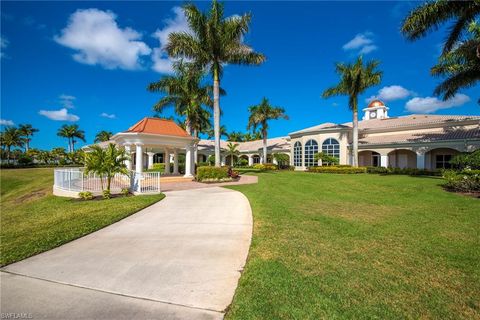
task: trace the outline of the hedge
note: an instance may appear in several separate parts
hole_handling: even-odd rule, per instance
[[[252,168],[264,171],[262,170],[278,170],[278,167],[274,164],[269,163],[265,164],[255,164]]]
[[[344,166],[340,167],[334,166],[317,166],[315,167],[310,167],[308,168],[308,172],[321,173],[326,173],[347,174],[352,174],[367,173],[367,168],[365,167],[354,167]]]
[[[225,166],[221,167],[207,166],[197,167],[197,172],[196,179],[201,182],[206,180],[211,181],[221,181],[229,178],[229,174],[228,173],[229,167]]]

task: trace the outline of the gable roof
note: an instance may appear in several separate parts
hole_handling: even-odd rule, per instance
[[[163,135],[167,136],[190,137],[190,135],[173,121],[164,119],[157,118],[145,117],[131,127],[125,132],[130,133],[142,133]]]
[[[267,139],[267,147],[269,150],[280,151],[286,151],[290,149],[290,144],[287,137],[279,137]],[[241,142],[231,142],[238,145],[238,151],[243,152],[258,152],[263,146],[263,140],[253,140],[255,141]],[[200,140],[198,144],[198,150],[203,151],[207,150],[214,151],[214,140]],[[226,149],[228,142],[221,139],[220,143],[221,149]]]

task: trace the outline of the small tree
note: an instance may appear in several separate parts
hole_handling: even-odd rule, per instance
[[[322,152],[315,154],[314,158],[315,160],[316,161],[322,161],[322,165],[338,165],[339,163],[339,162],[338,158],[335,157],[327,154],[323,152]]]
[[[98,174],[101,180],[101,186],[104,193],[110,194],[111,181],[117,173],[128,175],[128,170],[125,163],[129,158],[125,152],[125,150],[117,148],[115,144],[110,143],[105,150],[97,145],[91,146],[91,152],[87,153],[85,157],[85,173],[87,174],[92,172]],[[106,186],[104,187],[105,178],[106,180]]]
[[[227,157],[230,156],[232,167],[234,164],[234,157],[235,157],[240,153],[238,149],[239,144],[237,143],[228,142],[226,151]]]

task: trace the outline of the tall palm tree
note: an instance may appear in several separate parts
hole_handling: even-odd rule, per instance
[[[431,75],[445,78],[435,89],[434,94],[441,95],[444,100],[452,98],[460,89],[474,86],[480,79],[480,25],[474,22],[469,25],[469,37],[463,41],[458,43],[458,45],[450,51],[440,57],[438,63],[431,70]],[[478,101],[480,105],[480,98]]]
[[[264,97],[262,101],[259,105],[252,106],[249,108],[250,114],[248,122],[247,130],[253,129],[255,131],[259,127],[262,134],[263,142],[263,152],[262,163],[265,164],[267,160],[267,144],[268,122],[270,120],[284,119],[288,119],[284,109],[280,107],[275,107],[271,106],[268,100]]]
[[[113,135],[113,133],[109,131],[101,130],[103,131],[98,132],[96,136],[94,141],[95,143],[104,142],[110,140]]]
[[[150,92],[159,92],[165,94],[153,107],[154,111],[161,113],[167,108],[173,107],[176,114],[185,117],[186,131],[192,135],[192,126],[191,121],[201,113],[204,105],[211,108],[213,104],[210,94],[212,90],[210,86],[201,85],[203,74],[201,68],[194,64],[180,61],[173,65],[175,74],[170,76],[166,76],[156,82],[150,83],[147,88]]]
[[[80,130],[79,126],[75,124],[73,125],[68,125],[64,124],[58,131],[56,135],[62,137],[67,138],[68,142],[68,146],[69,152],[74,152],[75,150],[75,145],[76,141],[75,138],[77,138],[85,142],[85,132],[82,130]]]
[[[28,152],[30,145],[31,138],[34,134],[35,133],[39,131],[38,129],[34,128],[33,127],[31,124],[22,124],[20,125],[19,126],[19,130],[22,136],[24,136],[25,144],[25,152]]]
[[[423,37],[430,31],[439,29],[441,25],[453,20],[453,22],[449,29],[448,35],[443,47],[443,54],[445,54],[453,49],[470,23],[480,14],[480,2],[476,1],[463,1],[438,0],[425,2],[410,12],[403,22],[401,29],[402,32],[409,40],[413,41]]]
[[[378,84],[381,82],[382,72],[377,70],[376,69],[381,62],[375,60],[368,62],[364,65],[361,55],[354,64],[336,63],[336,71],[340,78],[340,82],[334,87],[328,89],[323,92],[322,97],[327,98],[339,95],[346,95],[350,98],[348,104],[353,114],[353,160],[353,166],[358,166],[358,96],[364,92],[370,87]]]
[[[220,167],[220,82],[225,64],[259,65],[265,61],[265,55],[256,52],[242,41],[248,31],[251,18],[249,14],[231,16],[225,19],[223,4],[213,0],[209,12],[205,14],[192,4],[187,4],[182,7],[192,33],[182,32],[175,32],[170,34],[166,49],[169,55],[175,57],[185,57],[193,60],[199,65],[208,68],[213,80],[215,155],[215,166]]]
[[[7,127],[2,134],[2,146],[6,147],[7,159],[8,163],[10,163],[11,155],[11,151],[12,147],[22,147],[24,143],[24,141],[22,137],[22,135],[19,129],[15,127]]]
[[[227,140],[229,141],[236,142],[243,142],[244,140],[244,134],[240,132],[238,132],[232,131],[232,132],[228,134]]]

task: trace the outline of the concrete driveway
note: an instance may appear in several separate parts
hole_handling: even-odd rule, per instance
[[[153,319],[222,319],[225,308],[230,304],[248,253],[252,231],[251,209],[248,200],[239,192],[217,187],[202,189],[169,192],[164,200],[134,215],[101,230],[52,250],[5,267],[1,273],[1,313],[30,314],[33,318],[64,319]]]

